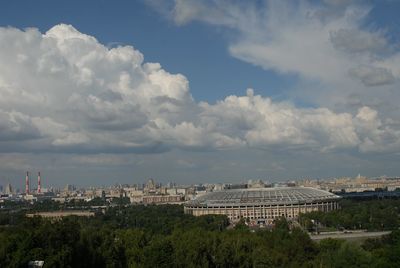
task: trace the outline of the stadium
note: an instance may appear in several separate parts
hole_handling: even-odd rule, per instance
[[[318,189],[306,187],[282,187],[278,188],[262,188],[244,189],[226,190],[207,193],[192,200],[187,202],[184,207],[185,213],[197,216],[212,214],[226,215],[232,222],[237,221],[242,218],[246,218],[253,221],[271,223],[274,219],[282,216],[288,219],[296,219],[300,213],[304,213],[314,211],[321,211],[325,212],[335,210],[339,208],[337,201],[341,198],[329,192]]]

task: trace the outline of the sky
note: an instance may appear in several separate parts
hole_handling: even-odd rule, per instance
[[[400,112],[399,108],[400,46],[400,1],[362,1],[352,0],[299,1],[149,0],[125,1],[17,1],[2,2],[0,10],[0,186],[9,183],[21,188],[26,171],[41,172],[44,185],[62,186],[66,184],[89,186],[142,183],[149,178],[165,183],[171,181],[181,184],[212,182],[241,182],[250,179],[281,181],[305,178],[327,178],[362,175],[371,176],[398,176],[400,172]]]

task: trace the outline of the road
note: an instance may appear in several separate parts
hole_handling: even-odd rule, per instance
[[[380,237],[391,233],[391,231],[370,232],[359,231],[356,231],[352,232],[336,232],[322,233],[318,235],[314,235],[316,234],[310,235],[310,236],[312,240],[321,240],[326,238],[341,239],[350,240],[354,240],[372,238]]]

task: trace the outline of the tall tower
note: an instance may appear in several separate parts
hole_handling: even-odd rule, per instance
[[[38,184],[37,193],[40,194],[41,192],[41,179],[40,170],[38,173]]]
[[[26,174],[25,187],[25,193],[28,194],[29,194],[29,173],[27,170]]]
[[[5,193],[9,195],[13,194],[13,190],[11,185],[12,184],[8,183],[5,190]]]

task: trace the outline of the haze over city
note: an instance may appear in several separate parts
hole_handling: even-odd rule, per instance
[[[310,178],[326,178],[362,175],[369,177],[400,175],[400,125],[399,100],[400,54],[399,43],[400,1],[349,1],[343,0],[307,1],[132,1],[17,1],[2,2],[0,12],[0,184],[10,183],[22,188],[26,171],[41,171],[45,185],[111,185],[117,183],[141,183],[151,177],[162,183],[171,181],[181,184],[208,182],[241,182],[250,179],[280,180]]]

